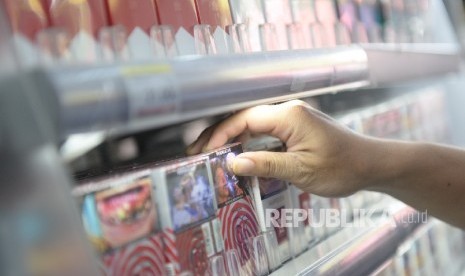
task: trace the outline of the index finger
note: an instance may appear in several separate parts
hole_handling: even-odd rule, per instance
[[[230,117],[218,124],[211,134],[210,139],[206,139],[206,145],[203,147],[204,151],[209,151],[222,146],[229,140],[238,136],[247,130],[253,133],[257,133],[270,135],[280,139],[281,141],[286,142],[292,134],[293,129],[288,120],[288,114],[285,110],[286,106],[300,104],[302,103],[299,101],[293,101],[278,105],[263,105],[244,110]]]

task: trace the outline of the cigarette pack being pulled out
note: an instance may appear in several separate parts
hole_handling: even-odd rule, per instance
[[[243,275],[262,275],[268,271],[268,265],[265,251],[264,250],[264,241],[260,239],[260,231],[255,211],[253,206],[252,199],[246,186],[247,179],[233,174],[229,166],[231,159],[243,152],[241,144],[236,144],[228,145],[209,153],[208,154],[211,166],[218,210],[218,217],[221,227],[221,233],[224,239],[224,243],[227,263],[230,262],[228,254],[239,256],[239,272]],[[229,271],[229,274],[235,274]]]
[[[154,184],[154,191],[157,195],[158,203],[165,208],[160,208],[160,219],[163,229],[165,256],[167,270],[170,275],[178,275],[182,274],[195,275],[217,274],[213,270],[224,271],[223,248],[221,233],[217,231],[219,227],[216,218],[216,201],[214,197],[210,165],[206,157],[195,157],[172,162],[154,168],[151,173]]]
[[[157,275],[165,275],[162,237],[157,210],[157,205],[152,193],[152,181],[148,173],[131,173],[94,181],[90,181],[82,184],[73,191],[74,196],[78,199],[83,224],[89,238],[100,256],[100,266],[104,275],[136,275],[147,272]]]
[[[285,220],[284,212],[288,210],[292,210],[292,206],[290,200],[290,192],[287,183],[278,179],[254,177],[251,184],[255,207],[256,207],[260,226],[262,232],[274,230],[276,235],[279,251],[279,255],[273,258],[269,257],[273,261],[269,261],[270,269],[275,269],[283,263],[291,258],[291,253],[290,240],[293,233],[290,228],[286,227],[288,223],[293,223]],[[246,147],[246,151],[269,151],[280,152],[284,151],[284,147],[281,141],[271,137],[261,137],[263,138],[254,139],[249,142]]]

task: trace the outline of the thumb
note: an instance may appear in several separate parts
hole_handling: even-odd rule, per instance
[[[253,176],[282,179],[281,180],[291,181],[297,177],[296,161],[291,153],[277,152],[258,151],[256,152],[247,152],[239,155],[233,159],[232,168],[235,174],[243,176]]]

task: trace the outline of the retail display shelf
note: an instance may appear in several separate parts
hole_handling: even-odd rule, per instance
[[[269,52],[218,56],[189,56],[157,61],[100,65],[65,65],[32,70],[27,73],[40,94],[50,93],[44,96],[57,106],[50,112],[57,112],[52,115],[57,122],[57,129],[63,139],[71,134],[101,131],[110,136],[133,133],[143,130],[166,126],[203,117],[221,114],[256,105],[343,91],[378,85],[395,85],[402,81],[439,76],[457,71],[459,66],[458,51],[454,44],[368,44],[319,49]]]
[[[325,49],[268,52],[243,55],[217,56],[194,56],[154,62],[92,66],[60,66],[49,69],[40,69],[31,73],[41,92],[53,91],[57,97],[61,123],[61,130],[64,135],[95,130],[105,130],[114,133],[124,133],[168,125],[196,118],[223,113],[254,105],[341,91],[367,86],[371,83],[397,83],[401,80],[412,80],[422,76],[441,75],[458,70],[457,49],[452,45],[439,44],[427,46],[423,45],[416,47],[412,45],[381,45],[343,46]]]
[[[392,205],[385,208],[385,210],[390,209],[390,216],[380,216],[371,220],[372,224],[367,221],[359,221],[357,224],[361,227],[347,227],[342,229],[302,254],[293,259],[271,274],[272,275],[368,275],[386,262],[391,256],[395,254],[397,248],[416,228],[420,224],[416,223],[408,223],[406,218],[411,217],[416,211],[409,207],[396,201],[391,201]]]

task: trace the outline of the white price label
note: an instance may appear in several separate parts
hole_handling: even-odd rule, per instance
[[[178,104],[177,90],[171,75],[165,74],[160,75],[152,75],[136,76],[127,78],[125,82],[129,103],[129,113],[130,119],[137,119],[155,116],[153,115],[171,114],[176,112]]]
[[[211,257],[215,252],[213,242],[212,235],[209,222],[205,223],[201,226],[203,232],[206,248],[208,258],[209,257]]]

